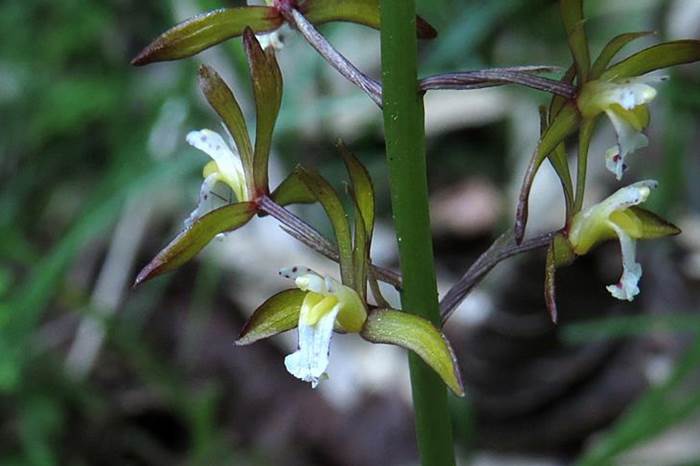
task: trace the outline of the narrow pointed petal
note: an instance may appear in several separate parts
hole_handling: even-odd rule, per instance
[[[214,69],[202,64],[199,71],[199,85],[208,102],[221,118],[230,133],[241,156],[246,178],[252,180],[252,174],[253,152],[247,125],[240,107],[232,91]]]
[[[639,32],[635,33],[626,33],[618,35],[608,42],[592,66],[590,76],[591,79],[596,79],[604,72],[606,68],[618,52],[626,45],[630,42],[638,38],[654,34],[653,32]]]
[[[367,236],[371,238],[373,232],[375,212],[375,200],[373,183],[367,169],[353,153],[349,151],[342,141],[338,141],[337,146],[343,159],[351,180],[353,193],[357,202],[357,206],[362,217]]]
[[[587,81],[590,68],[590,59],[588,43],[584,27],[583,4],[583,0],[560,0],[560,6],[562,19],[566,30],[570,49],[575,62],[580,82]]]
[[[364,25],[376,29],[380,29],[379,0],[308,0],[302,4],[301,10],[309,21],[315,24],[320,24],[332,21],[345,21]],[[416,17],[416,25],[418,37],[424,39],[432,39],[437,37],[437,32],[433,27],[420,17]]]
[[[629,211],[639,220],[641,227],[641,231],[638,239],[653,239],[677,235],[681,233],[681,231],[678,227],[652,212],[640,207],[634,206],[629,208]]]
[[[139,53],[132,61],[132,65],[143,65],[155,62],[173,60],[189,57],[226,40],[241,35],[245,27],[251,27],[257,32],[264,32],[276,29],[282,24],[283,19],[276,9],[262,6],[249,6],[237,8],[225,8],[212,11],[195,16],[184,21],[165,32]]]
[[[305,325],[301,323],[303,319],[303,312],[300,317],[299,332],[299,349],[294,353],[287,356],[284,362],[288,372],[303,381],[311,383],[312,388],[316,388],[325,372],[329,362],[329,353],[335,320],[340,308],[337,306],[328,313],[319,319],[316,325]]]
[[[516,243],[520,244],[524,237],[528,216],[530,191],[538,170],[544,160],[555,152],[556,148],[571,134],[575,131],[580,121],[581,116],[574,104],[567,104],[559,112],[542,136],[528,166],[521,189],[518,201],[514,231]],[[564,183],[571,183],[570,175],[559,178]]]
[[[318,201],[323,207],[332,225],[338,246],[340,257],[340,263],[342,282],[352,287],[354,283],[352,237],[348,219],[337,193],[329,183],[315,171],[299,168],[298,173],[300,178],[306,185],[309,190],[314,193]]]
[[[642,275],[642,268],[640,264],[636,262],[636,241],[629,236],[626,232],[610,221],[610,226],[618,236],[621,248],[623,267],[623,273],[618,283],[607,286],[606,289],[610,292],[612,296],[620,300],[632,301],[639,292],[638,283]]]
[[[428,321],[418,316],[405,312],[388,309],[375,310],[369,315],[360,336],[371,342],[393,344],[410,350],[415,353],[438,374],[455,395],[464,397],[464,391],[456,359],[448,341],[442,333]]]
[[[244,44],[249,63],[253,87],[256,109],[256,132],[254,152],[254,183],[257,190],[265,193],[269,193],[268,178],[268,161],[271,148],[274,128],[280,108],[283,89],[282,75],[275,57],[274,49],[270,48],[263,50],[251,29],[247,28],[244,32]]]
[[[696,40],[679,40],[664,43],[653,46],[639,52],[610,67],[601,75],[601,79],[610,80],[629,77],[640,76],[649,72],[681,64],[690,63],[700,60],[700,41]]]
[[[189,227],[184,230],[163,249],[158,254],[150,263],[141,270],[135,281],[134,286],[161,274],[179,267],[190,260],[210,242],[214,237],[220,233],[233,231],[247,223],[255,213],[255,204],[247,202],[234,204],[214,210],[200,218]]]
[[[258,307],[242,328],[241,333],[235,344],[240,346],[244,345],[248,345],[257,341],[263,339],[282,333],[297,327],[299,320],[300,311],[304,298],[307,293],[298,289],[288,289],[277,294],[271,297]]]

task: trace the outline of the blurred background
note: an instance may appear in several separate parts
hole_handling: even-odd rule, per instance
[[[277,275],[277,268],[301,263],[331,273],[337,267],[286,237],[271,219],[258,219],[221,241],[214,241],[196,260],[135,290],[129,287],[137,271],[181,229],[196,200],[206,156],[184,143],[188,130],[220,127],[195,85],[198,64],[211,64],[225,77],[253,122],[250,83],[240,40],[230,41],[192,59],[133,69],[128,60],[164,29],[197,12],[238,3],[228,0],[173,0],[157,2],[126,0],[10,0],[0,3],[0,465],[417,465],[405,354],[388,346],[370,345],[350,336],[335,337],[328,379],[315,391],[288,375],[281,361],[294,348],[296,336],[290,333],[243,349],[232,345],[245,319],[265,298],[287,286]],[[463,304],[445,328],[459,357],[467,392],[466,400],[450,399],[461,465],[700,465],[700,315],[700,156],[700,64],[673,69],[653,105],[650,147],[632,156],[625,181],[654,177],[661,182],[649,205],[685,230],[680,237],[639,244],[639,259],[644,269],[640,295],[632,304],[614,301],[603,288],[621,273],[617,243],[606,244],[557,275],[561,325],[553,328],[545,314],[543,299],[544,252],[538,250],[500,265]],[[467,92],[436,92],[426,97],[430,188],[440,286],[444,292],[512,220],[514,195],[538,135],[537,105],[547,102],[547,95],[513,87]],[[392,230],[379,110],[324,63],[292,30],[285,30],[285,47],[278,55],[285,81],[285,95],[274,141],[271,181],[277,182],[297,163],[316,167],[340,188],[346,176],[333,142],[340,136],[371,170],[378,195],[380,220],[374,245],[374,261],[389,267],[398,267]],[[441,32],[437,41],[421,44],[421,74],[519,64],[570,64],[555,0],[435,0],[419,2],[421,14]],[[700,37],[700,3],[696,0],[587,0],[587,26],[594,54],[618,32],[653,30],[659,35],[633,43],[624,53],[659,40]],[[378,33],[356,25],[328,25],[321,30],[361,68],[376,77],[380,68]],[[536,179],[530,233],[559,228],[563,212],[558,184],[547,166]],[[592,147],[587,203],[597,202],[617,188],[612,176],[604,170],[602,155],[615,136],[604,118]],[[330,234],[319,209],[303,208],[296,211]]]

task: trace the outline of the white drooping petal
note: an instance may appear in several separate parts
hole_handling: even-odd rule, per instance
[[[612,123],[617,134],[618,144],[610,148],[606,153],[606,168],[610,171],[615,174],[617,179],[620,180],[626,167],[625,160],[626,156],[641,148],[648,146],[648,139],[642,132],[637,130],[628,122],[613,110],[605,110]]]
[[[621,246],[623,269],[623,273],[618,283],[609,285],[605,288],[610,292],[612,296],[620,300],[632,301],[639,292],[638,283],[642,275],[642,268],[640,264],[636,262],[636,241],[624,232],[624,230],[612,222],[609,222],[610,227],[614,230],[618,237]]]
[[[312,388],[316,388],[328,365],[330,346],[335,321],[341,307],[337,304],[331,311],[321,317],[315,325],[303,325],[304,316],[300,315],[298,331],[299,339],[298,350],[286,357],[284,363],[288,372],[301,380],[311,383]]]
[[[218,133],[207,129],[203,129],[199,131],[193,131],[188,134],[186,138],[187,142],[194,147],[204,152],[214,160],[222,177],[231,187],[234,191],[239,202],[246,200],[246,191],[245,178],[241,161],[239,155],[232,150]]]

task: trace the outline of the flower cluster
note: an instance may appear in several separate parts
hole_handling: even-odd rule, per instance
[[[374,225],[374,190],[367,170],[352,153],[340,147],[349,176],[352,212],[346,212],[336,190],[316,172],[298,167],[271,193],[268,181],[268,162],[274,128],[282,98],[282,76],[274,52],[282,47],[278,28],[289,23],[340,73],[367,93],[380,106],[384,103],[381,84],[362,73],[326,41],[313,26],[331,21],[344,21],[380,28],[379,2],[363,0],[266,0],[266,5],[219,9],[190,18],[160,35],[132,61],[137,65],[188,57],[228,39],[242,35],[250,68],[256,113],[254,145],[235,95],[214,70],[205,66],[200,69],[200,87],[210,105],[224,122],[225,135],[206,129],[188,133],[186,141],[212,158],[204,167],[198,204],[185,221],[185,228],[137,275],[136,284],[178,267],[191,259],[217,235],[238,229],[257,215],[272,215],[291,235],[340,264],[340,279],[320,275],[301,265],[279,271],[296,285],[267,299],[248,319],[236,343],[243,346],[296,328],[299,348],[283,360],[289,373],[315,387],[327,374],[333,332],[356,333],[369,342],[394,344],[410,350],[422,358],[457,396],[464,393],[457,364],[449,343],[438,327],[413,313],[391,309],[379,292],[377,280],[380,275],[369,254]],[[612,39],[591,65],[581,0],[562,0],[562,15],[574,62],[560,82],[535,75],[552,67],[526,66],[437,75],[421,80],[417,90],[466,89],[514,83],[554,93],[549,107],[541,112],[542,134],[523,181],[513,236],[517,246],[524,240],[530,188],[540,166],[547,158],[554,167],[563,188],[567,212],[563,228],[547,237],[546,299],[552,318],[557,319],[554,293],[555,271],[609,239],[618,239],[622,255],[622,273],[619,281],[606,287],[616,299],[631,300],[638,294],[642,268],[636,259],[636,241],[678,234],[678,228],[638,205],[646,201],[657,182],[649,180],[633,183],[598,203],[583,209],[589,146],[596,120],[605,113],[617,135],[617,142],[605,153],[605,165],[620,181],[626,168],[628,156],[649,144],[644,131],[650,124],[650,104],[658,94],[652,84],[664,79],[648,74],[665,67],[700,60],[700,41],[675,41],[656,45],[609,65],[623,46],[645,33],[624,34]],[[319,203],[333,226],[335,244],[283,207],[294,203]],[[568,162],[565,139],[578,134],[578,163],[575,189]],[[425,38],[434,38],[437,32],[421,18],[416,17],[416,35]],[[447,294],[452,304],[459,302],[472,287],[459,284]],[[488,258],[475,264],[483,270],[465,276],[481,277],[496,264]],[[510,257],[495,246],[485,256]],[[375,305],[367,298],[369,284]],[[443,317],[448,317],[452,309],[443,308]],[[399,285],[400,277],[394,276],[393,285]]]

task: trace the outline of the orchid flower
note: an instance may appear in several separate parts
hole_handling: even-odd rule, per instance
[[[309,268],[296,266],[280,270],[280,275],[294,280],[297,288],[305,292],[299,315],[298,328],[298,350],[285,358],[285,365],[289,373],[302,380],[310,383],[315,388],[325,373],[328,364],[331,339],[334,328],[344,332],[359,333],[367,317],[367,311],[360,297],[355,290],[342,284],[328,276],[323,277]]]
[[[455,394],[463,396],[464,392],[456,360],[448,341],[439,329],[427,320],[411,313],[390,309],[378,290],[374,277],[369,273],[370,259],[368,254],[374,225],[374,191],[368,171],[354,155],[341,145],[339,149],[349,172],[355,217],[354,230],[350,226],[346,213],[335,189],[317,172],[299,167],[295,171],[297,178],[323,207],[332,225],[337,244],[341,279],[337,280],[329,276],[322,276],[306,267],[297,266],[280,270],[280,275],[295,281],[295,288],[284,290],[269,298],[255,310],[242,329],[237,345],[247,345],[283,332],[296,329],[298,334],[298,349],[284,359],[287,371],[295,377],[316,387],[324,377],[329,364],[330,346],[333,332],[356,333],[371,343],[388,343],[411,350],[436,372]],[[372,292],[378,305],[374,307],[367,304],[367,282],[372,286]]]
[[[665,222],[659,223],[660,219],[649,212],[635,207],[646,201],[652,190],[657,187],[657,182],[652,180],[644,180],[620,189],[605,200],[577,214],[573,219],[568,238],[575,254],[580,255],[585,254],[598,243],[604,240],[617,237],[621,247],[623,272],[618,282],[607,286],[607,290],[617,299],[632,301],[639,292],[638,283],[642,275],[642,267],[636,260],[636,240],[662,236],[657,228],[664,225],[668,228],[664,235],[678,233],[677,229]],[[650,224],[651,219],[658,221],[654,226]],[[652,232],[651,227],[656,227]]]
[[[577,102],[583,117],[591,119],[603,112],[608,116],[617,134],[617,144],[607,150],[605,158],[606,168],[614,174],[619,181],[626,167],[625,160],[626,156],[648,145],[648,140],[642,131],[648,126],[650,119],[648,104],[657,96],[657,90],[648,83],[663,81],[666,77],[636,77],[608,81],[604,80],[596,80],[585,83],[582,89]]]
[[[186,140],[189,144],[207,154],[212,160],[204,166],[203,173],[204,180],[201,186],[198,205],[186,220],[184,225],[188,226],[212,209],[212,201],[220,196],[214,191],[216,183],[223,183],[228,186],[236,197],[237,202],[244,202],[249,201],[248,186],[239,154],[233,142],[230,146],[225,142],[221,135],[216,132],[206,129],[192,131],[187,135]]]

